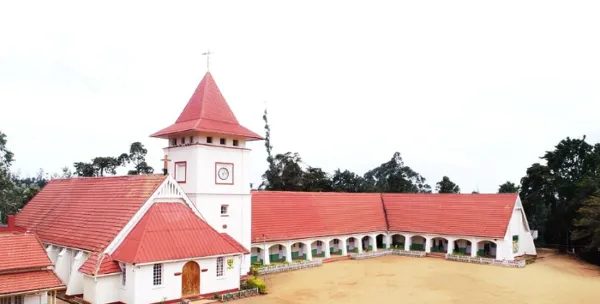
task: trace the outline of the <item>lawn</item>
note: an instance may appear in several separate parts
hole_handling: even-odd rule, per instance
[[[266,280],[269,286],[269,295],[235,301],[240,304],[309,303],[457,303],[585,303],[600,303],[600,269],[577,261],[572,258],[558,255],[552,252],[540,252],[540,257],[536,262],[521,269],[453,262],[435,258],[415,258],[396,256],[388,256],[358,261],[344,261],[326,264],[320,267],[285,273],[267,275]]]

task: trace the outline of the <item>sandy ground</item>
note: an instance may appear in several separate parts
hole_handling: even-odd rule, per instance
[[[307,303],[460,303],[579,303],[600,303],[600,268],[579,262],[572,258],[558,255],[550,251],[538,251],[540,257],[535,262],[521,269],[453,262],[435,258],[414,258],[395,256],[389,256],[359,261],[344,261],[326,264],[321,267],[265,276],[270,290],[268,295],[235,301],[240,304]]]

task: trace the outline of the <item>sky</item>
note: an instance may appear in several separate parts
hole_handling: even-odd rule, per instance
[[[79,1],[7,1],[0,4],[0,130],[8,135],[8,148],[16,155],[12,170],[31,176],[41,168],[53,173],[77,161],[88,161],[95,156],[116,156],[128,150],[131,143],[139,140],[148,148],[147,162],[160,172],[165,141],[148,136],[174,122],[206,71],[205,50],[212,51],[210,70],[230,106],[243,126],[264,135],[262,111],[268,107],[274,153],[298,152],[306,164],[332,172],[339,167],[362,174],[388,160],[399,150],[406,164],[425,177],[432,187],[445,175],[460,186],[462,191],[496,192],[499,185],[508,180],[518,183],[532,163],[567,136],[600,142],[600,17],[600,4],[596,1],[231,1],[103,1],[94,3]],[[264,144],[252,142],[252,181],[259,184],[266,165]]]

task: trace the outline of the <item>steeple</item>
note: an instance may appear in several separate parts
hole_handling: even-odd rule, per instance
[[[242,137],[248,140],[259,140],[264,138],[240,125],[238,121],[217,86],[210,72],[207,72],[203,78],[183,110],[174,124],[151,135],[150,137],[167,138],[171,135],[189,132],[203,132]]]

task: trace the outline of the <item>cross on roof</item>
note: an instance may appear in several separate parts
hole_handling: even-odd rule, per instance
[[[206,56],[207,61],[206,63],[207,71],[209,71],[210,55],[213,54],[210,50],[206,50],[208,51],[201,54],[204,56]]]

